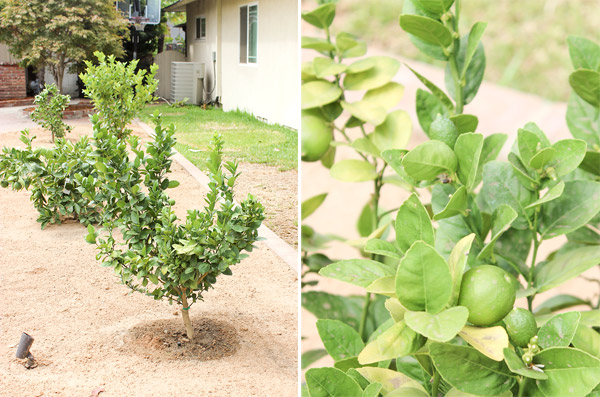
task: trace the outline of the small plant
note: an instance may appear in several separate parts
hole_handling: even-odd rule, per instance
[[[98,112],[100,121],[108,130],[119,138],[126,138],[132,131],[126,127],[137,114],[143,109],[145,105],[155,99],[153,94],[157,88],[158,82],[154,77],[159,66],[151,65],[149,74],[143,69],[136,71],[138,60],[134,60],[128,64],[117,61],[113,55],[107,56],[97,50],[94,54],[98,60],[98,65],[94,65],[91,61],[84,61],[87,67],[85,72],[79,75],[85,86],[83,93],[92,100]]]
[[[33,104],[37,106],[31,115],[31,119],[42,127],[51,131],[52,137],[52,142],[55,142],[55,138],[63,138],[66,134],[72,130],[72,127],[63,122],[63,113],[70,101],[70,96],[60,94],[58,87],[54,84],[48,84],[35,98]]]
[[[388,110],[398,102],[401,88],[390,82],[397,69],[386,57],[368,57],[348,64],[341,61],[349,48],[363,56],[365,48],[358,39],[342,32],[334,36],[330,28],[335,15],[335,2],[322,1],[316,9],[302,14],[305,21],[323,30],[325,38],[303,37],[303,47],[316,50],[322,55],[302,65],[303,136],[306,129],[312,138],[303,143],[303,161],[321,161],[334,178],[347,182],[373,181],[373,195],[357,218],[358,241],[322,234],[305,224],[302,229],[304,275],[314,273],[365,288],[364,296],[340,296],[317,291],[304,291],[301,304],[318,318],[316,326],[325,348],[303,353],[303,369],[327,353],[334,361],[334,367],[308,369],[304,394],[311,396],[380,396],[499,395],[538,396],[595,395],[600,391],[599,304],[564,293],[540,302],[538,296],[600,264],[600,132],[596,126],[600,113],[600,46],[586,39],[570,37],[569,48],[576,71],[569,78],[574,91],[566,118],[575,138],[552,143],[535,123],[527,123],[518,132],[507,161],[495,160],[508,136],[501,134],[482,135],[476,132],[478,117],[464,113],[465,106],[476,96],[485,68],[485,55],[481,39],[487,23],[476,22],[462,38],[458,30],[461,1],[405,0],[400,25],[421,52],[446,63],[446,91],[413,70],[426,89],[417,91],[416,112],[420,124],[430,140],[407,151],[407,122]],[[322,253],[327,243],[337,238],[360,250],[355,259],[333,260]],[[391,183],[408,191],[409,198],[388,210],[380,207],[381,185]],[[303,219],[318,209],[327,196],[323,193],[302,202]],[[544,242],[565,235],[567,242],[542,259],[539,248]],[[343,144],[356,150],[356,159],[335,160],[335,147]],[[360,101],[348,103],[346,91],[366,90]],[[527,309],[512,309],[516,298],[526,298]],[[557,312],[580,305],[588,306],[589,310]],[[318,280],[302,281],[306,289]]]
[[[141,149],[134,149],[136,156],[134,163],[141,165],[140,174],[148,193],[144,193],[140,184],[124,183],[118,191],[112,191],[114,206],[121,209],[120,216],[104,223],[106,234],[101,237],[90,225],[87,241],[96,244],[104,265],[112,267],[125,285],[136,291],[143,292],[157,299],[167,299],[182,306],[182,316],[188,338],[192,339],[194,335],[189,315],[189,307],[198,300],[202,300],[202,294],[214,285],[219,274],[231,275],[231,266],[238,263],[246,256],[243,252],[253,250],[253,244],[258,238],[257,230],[264,218],[262,205],[251,196],[239,205],[233,203],[233,187],[238,175],[236,163],[228,162],[222,165],[223,142],[217,134],[213,138],[209,163],[210,182],[204,211],[189,210],[184,224],[179,224],[172,208],[174,201],[167,196],[165,189],[176,187],[178,182],[167,179],[171,163],[170,157],[174,143],[173,128],[163,129],[161,119],[155,115],[153,119],[156,126],[156,140],[148,146],[146,155]],[[96,166],[101,180],[113,178],[118,170],[112,170],[110,164],[98,162]],[[119,230],[125,242],[125,249],[119,249],[115,234]],[[100,188],[105,185],[101,183],[95,187]]]
[[[170,103],[169,106],[173,108],[181,108],[186,106],[189,99],[186,97],[181,100]]]

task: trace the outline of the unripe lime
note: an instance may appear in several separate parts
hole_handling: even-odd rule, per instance
[[[484,326],[489,326],[504,318],[513,307],[516,296],[516,288],[509,274],[499,267],[488,265],[483,265],[472,268],[463,275],[458,305],[466,307],[469,311],[468,321],[475,325]]]
[[[324,155],[329,148],[330,143],[332,139],[332,128],[323,120],[314,116],[303,116],[302,119],[301,142],[301,157],[302,161],[312,162],[317,161]]]
[[[510,338],[514,345],[521,347],[524,347],[530,344],[530,340],[537,334],[537,325],[533,314],[528,310],[521,308],[514,308],[504,319],[505,327]],[[535,343],[531,346],[537,346]]]
[[[450,148],[454,148],[455,143],[459,135],[455,125],[448,117],[438,114],[434,121],[430,124],[430,130],[428,135],[430,139],[438,140],[447,144]]]

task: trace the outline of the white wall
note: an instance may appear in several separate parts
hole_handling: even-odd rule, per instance
[[[72,99],[77,98],[78,94],[78,88],[76,83],[78,78],[77,74],[73,74],[65,71],[63,78],[62,87],[62,94],[66,94],[70,95]],[[44,78],[46,84],[55,83],[54,79],[48,68],[45,69]]]

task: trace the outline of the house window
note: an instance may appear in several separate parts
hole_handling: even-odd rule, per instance
[[[257,63],[257,46],[258,24],[258,4],[246,5],[240,7],[240,63]]]
[[[206,38],[206,18],[202,16],[197,18],[196,19],[196,39],[202,40]]]

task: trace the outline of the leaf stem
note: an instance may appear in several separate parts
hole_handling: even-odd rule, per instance
[[[533,280],[536,261],[540,242],[538,239],[537,231],[538,221],[538,211],[536,210],[534,217],[533,227],[532,229],[534,249],[533,251],[532,262],[529,270],[528,283],[528,287],[531,288],[533,287]],[[529,311],[532,311],[532,303],[534,299],[536,294],[535,293],[527,297]]]
[[[432,397],[436,397],[438,396],[438,392],[440,380],[440,375],[438,371],[434,369],[434,373],[432,389]]]
[[[452,50],[450,55],[449,64],[452,78],[453,78],[455,89],[456,114],[462,114],[464,106],[463,89],[462,80],[458,68],[457,56],[460,49],[459,21],[460,7],[460,1],[456,0],[455,5],[455,14],[453,20],[453,27],[454,33],[456,33],[458,37],[454,39]]]
[[[523,397],[524,395],[526,383],[527,383],[528,379],[527,377],[522,377],[522,379],[519,383],[519,386],[518,397]]]
[[[365,334],[366,322],[369,308],[371,301],[371,293],[367,293],[365,296],[365,299],[360,321],[358,333],[365,342],[367,338]]]

